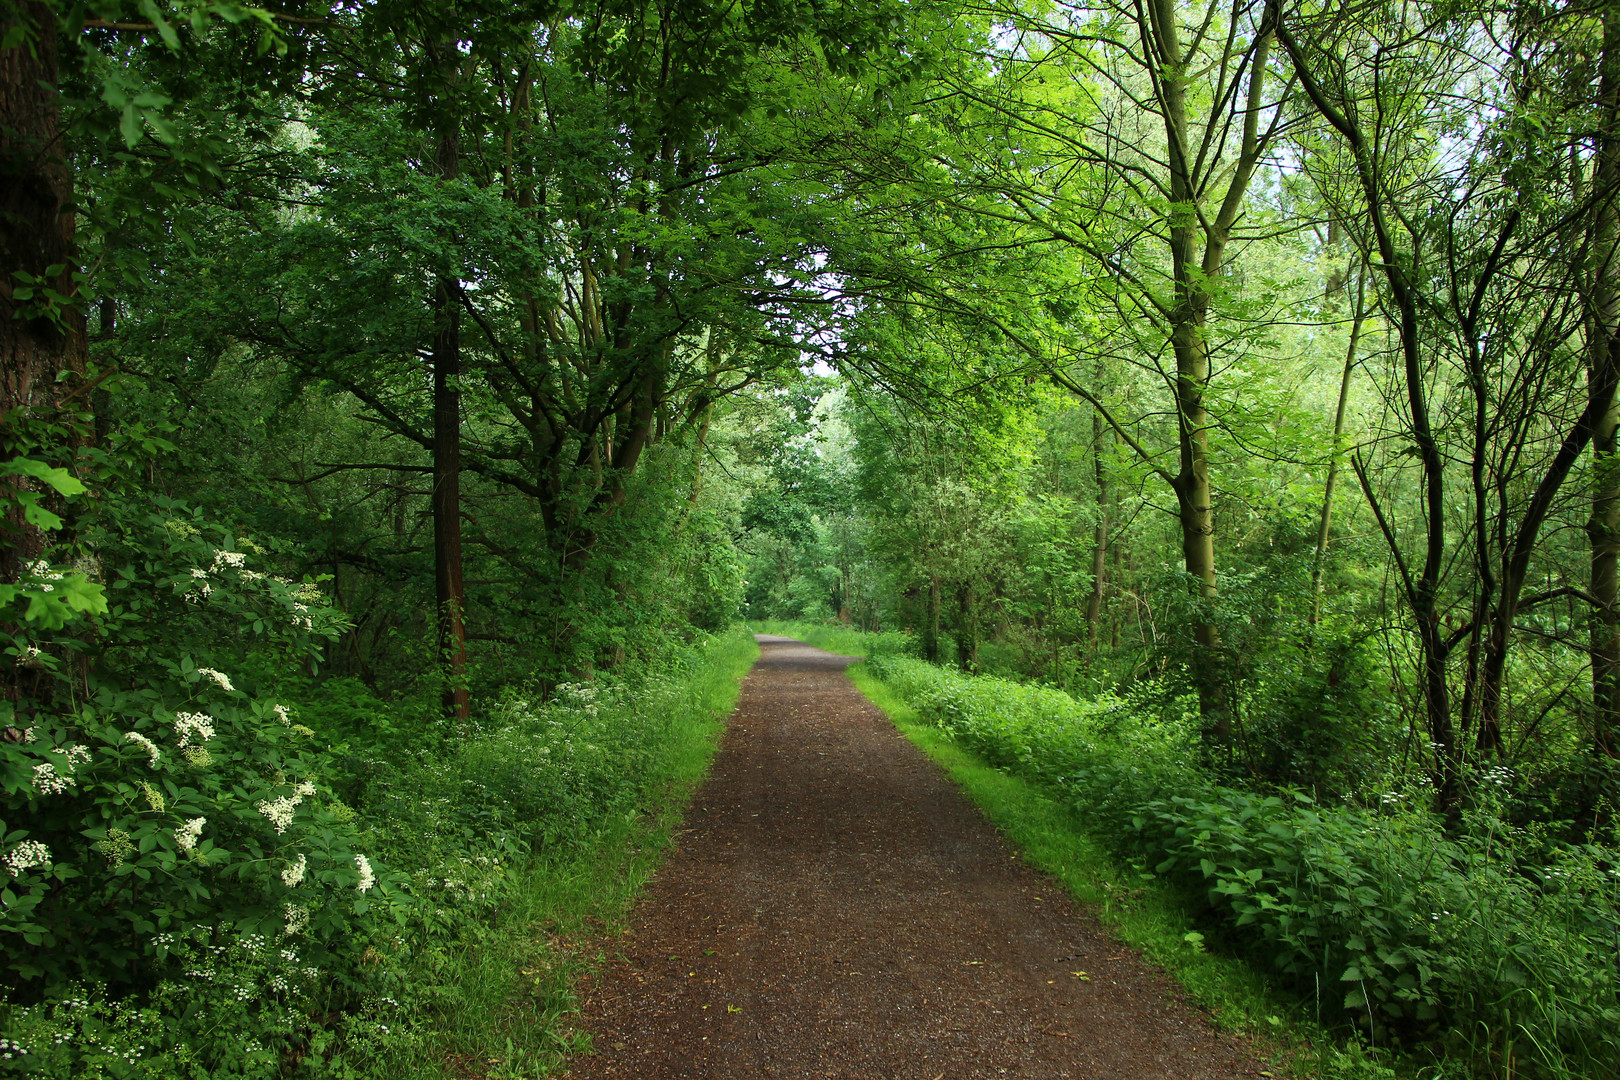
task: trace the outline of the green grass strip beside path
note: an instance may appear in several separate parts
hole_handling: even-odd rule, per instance
[[[623,928],[632,905],[663,860],[694,792],[708,771],[744,676],[760,654],[751,636],[740,628],[715,640],[684,689],[667,744],[656,764],[655,796],[636,812],[600,823],[589,840],[535,860],[516,874],[498,917],[429,962],[436,999],[429,1046],[419,1044],[418,1053],[390,1055],[367,1074],[397,1080],[451,1076],[510,1080],[540,1076],[559,1069],[568,1054],[589,1051],[589,1039],[575,1024],[577,981],[605,960],[600,939]]]

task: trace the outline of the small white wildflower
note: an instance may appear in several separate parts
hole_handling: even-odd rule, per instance
[[[281,876],[284,885],[289,888],[295,887],[300,884],[305,875],[307,864],[306,856],[300,852],[295,863],[291,864],[282,871]]]
[[[234,690],[230,680],[224,673],[211,668],[199,667],[197,670],[198,674],[213,680],[222,689],[226,691]]]
[[[179,747],[183,749],[191,745],[194,738],[199,742],[212,738],[214,734],[213,719],[210,715],[200,713],[182,712],[176,715],[174,729]]]
[[[28,869],[41,866],[48,867],[51,861],[51,855],[48,847],[39,841],[25,840],[5,856],[4,863],[14,876]]]
[[[236,552],[216,550],[215,557],[210,568],[210,572],[217,572],[223,568],[240,568],[245,560],[245,554]]]
[[[287,706],[280,704],[276,704],[272,710],[279,719],[283,726],[290,726],[291,722],[290,715],[290,711]]]
[[[359,892],[366,892],[375,885],[375,879],[373,870],[364,854],[355,854],[354,859],[360,874],[360,879],[356,887]]]
[[[208,575],[208,571],[200,568],[191,568],[190,573],[193,578],[198,579],[205,579]]]
[[[41,763],[33,767],[33,786],[41,794],[51,795],[60,794],[75,782],[71,774],[59,775],[52,763]]]
[[[147,737],[137,732],[130,731],[125,733],[124,739],[128,742],[135,742],[149,754],[149,763],[155,767],[161,756],[159,748]]]
[[[189,852],[194,849],[199,838],[203,827],[206,823],[206,817],[197,817],[188,820],[183,826],[175,830],[176,843],[182,851]]]
[[[264,573],[243,569],[239,571],[239,579],[244,583],[251,583],[261,580],[265,577]]]
[[[16,662],[17,667],[26,665],[40,655],[41,651],[37,646],[29,645],[22,650],[17,657]]]
[[[309,911],[307,907],[287,902],[284,906],[286,924],[283,932],[286,937],[296,936],[307,930],[309,919]]]
[[[283,833],[292,820],[297,806],[301,800],[297,797],[282,796],[272,800],[262,800],[256,804],[256,809],[270,821],[278,835]]]
[[[88,748],[82,744],[73,744],[62,750],[56,752],[64,754],[69,766],[87,763],[91,760],[91,754]]]
[[[311,781],[304,781],[295,786],[295,794],[300,798],[304,798],[313,796],[318,792],[316,787]]]

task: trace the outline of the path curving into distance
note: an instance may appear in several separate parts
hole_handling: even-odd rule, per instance
[[[961,1080],[980,1077],[1205,1080],[1254,1076],[1267,1066],[1179,999],[1167,978],[1106,935],[1094,918],[1072,905],[1058,884],[1023,865],[963,793],[852,686],[843,669],[852,661],[784,638],[761,636],[762,656],[746,679],[709,778],[697,793],[676,847],[632,915],[629,934],[608,947],[622,953],[582,986],[583,1020],[598,1053],[574,1059],[566,1076],[579,1080],[630,1078]]]

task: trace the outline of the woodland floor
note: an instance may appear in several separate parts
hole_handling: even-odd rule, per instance
[[[852,1080],[965,1080],[978,1077],[1213,1080],[1255,1076],[1267,1065],[1179,998],[1169,979],[1109,936],[1092,914],[1070,902],[1059,885],[1024,865],[965,796],[852,686],[843,670],[850,660],[785,639],[761,636],[762,656],[746,680],[709,778],[697,794],[676,847],[632,915],[629,933],[607,943],[611,961],[583,986],[583,1022],[598,1052],[572,1061],[570,1078],[848,1078]]]

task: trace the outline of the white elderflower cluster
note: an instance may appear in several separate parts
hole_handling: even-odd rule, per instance
[[[55,765],[47,762],[35,765],[33,769],[33,786],[37,792],[43,795],[53,795],[60,794],[75,783],[72,773],[58,774]]]
[[[54,592],[54,586],[49,583],[63,579],[64,573],[52,570],[48,562],[44,560],[38,560],[28,565],[27,574],[42,580],[38,586],[42,592]]]
[[[278,704],[272,707],[272,710],[279,719],[283,726],[291,726],[290,711],[286,705]]]
[[[297,806],[306,798],[315,795],[317,790],[314,784],[306,780],[297,784],[291,796],[280,796],[272,800],[262,800],[256,804],[256,809],[274,825],[278,834],[282,833],[291,822]]]
[[[206,818],[201,816],[187,820],[184,825],[175,830],[176,843],[182,851],[187,852],[194,850],[203,828],[206,823]]]
[[[370,863],[363,854],[355,854],[354,860],[361,876],[356,887],[358,891],[363,892],[369,891],[375,884],[375,877]]]
[[[49,867],[51,860],[49,848],[39,841],[24,840],[5,856],[4,863],[14,876],[34,867]]]
[[[234,688],[229,678],[223,673],[215,669],[203,667],[197,669],[198,674],[213,680],[221,689],[233,692]]]
[[[195,579],[206,579],[208,575],[209,571],[199,568],[191,568],[190,571],[191,576]]]
[[[265,579],[265,574],[260,572],[242,569],[238,575],[241,582],[245,583],[251,583]]]
[[[90,751],[85,745],[75,743],[66,748],[54,750],[53,753],[64,755],[69,768],[82,764],[87,764],[91,759]]]
[[[280,796],[273,800],[261,800],[256,805],[256,809],[270,821],[278,835],[283,833],[292,820],[296,809],[301,799],[295,796]]]
[[[241,569],[246,557],[244,553],[216,550],[215,556],[209,572],[218,572],[222,569]]]
[[[284,905],[285,921],[284,936],[291,937],[304,933],[308,929],[309,919],[309,909],[305,906],[288,902]]]
[[[305,854],[299,853],[296,863],[289,864],[281,873],[281,879],[286,887],[293,888],[300,884],[306,874],[307,860]]]
[[[183,749],[192,745],[192,740],[205,741],[214,735],[213,718],[207,714],[187,712],[177,713],[174,728],[179,747]]]
[[[135,731],[127,731],[124,736],[125,742],[134,742],[149,754],[149,762],[152,766],[156,766],[161,756],[160,750],[149,738]]]
[[[184,594],[184,598],[187,602],[195,604],[205,600],[211,595],[212,587],[210,583],[204,581],[194,590],[189,590]]]

